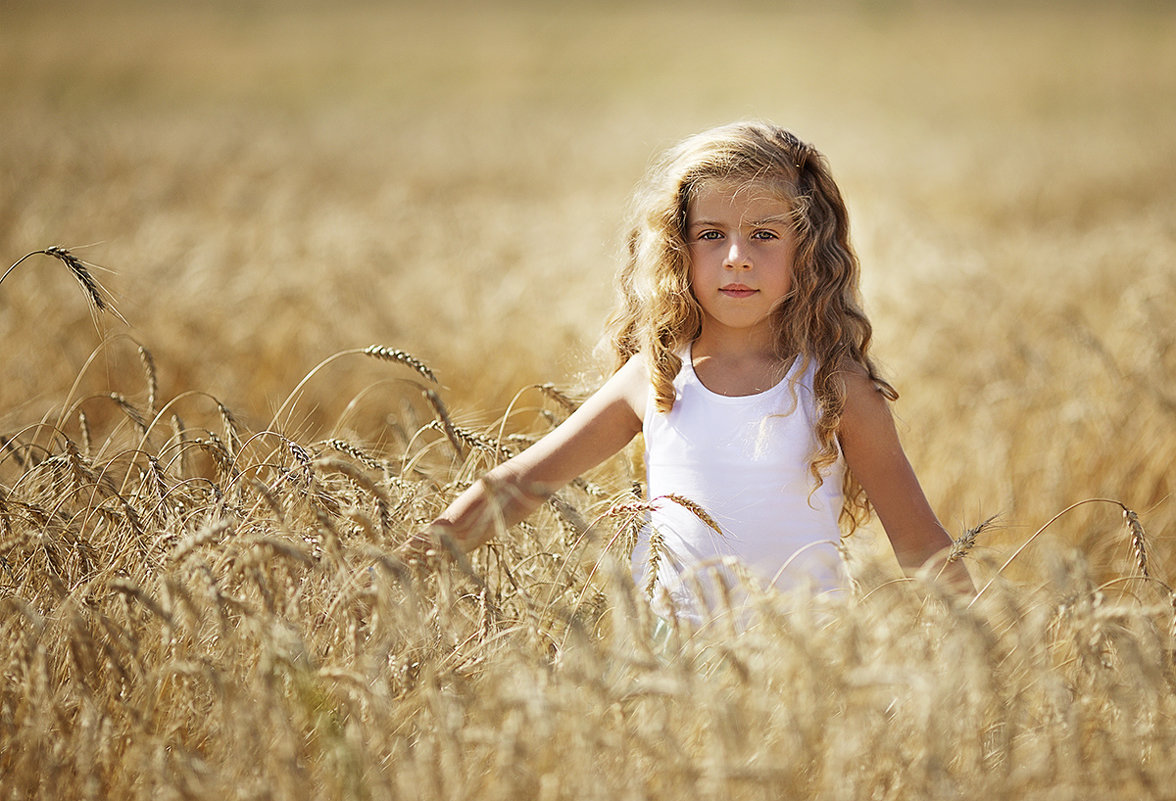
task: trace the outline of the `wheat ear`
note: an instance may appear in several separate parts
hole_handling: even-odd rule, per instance
[[[1135,562],[1140,574],[1144,578],[1150,578],[1148,552],[1145,532],[1136,512],[1123,505],[1122,508],[1123,514],[1128,530],[1132,551],[1135,558]]]
[[[157,371],[154,359],[149,350],[140,344],[138,350],[144,369],[148,387],[147,405],[149,416],[154,417],[157,411],[158,387]]]
[[[1113,504],[1121,509],[1127,524],[1138,566],[1145,572],[1147,568],[1147,556],[1146,543],[1142,526],[1134,512],[1120,501],[1108,498],[1088,498],[1074,503],[1057,513],[1022,543],[1006,560],[984,586],[980,588],[969,604],[969,608],[974,605],[1004,571],[1026,548],[1059,519],[1077,508],[1088,504],[1099,503]],[[1149,574],[1144,572],[1144,578],[1150,578]]]
[[[702,522],[722,537],[724,533],[719,525],[702,506],[687,497],[672,493],[663,495],[653,499],[655,502],[663,498],[671,501],[681,506],[694,514]]]
[[[125,398],[121,393],[111,392],[106,395],[118,405],[127,416],[140,430],[145,435],[148,431],[148,424],[138,409]]]
[[[350,456],[371,469],[378,470],[386,473],[390,471],[389,465],[377,459],[358,447],[338,438],[332,438],[318,443]]]
[[[433,383],[437,383],[437,379],[431,369],[423,362],[405,351],[376,345],[371,345],[363,350],[364,354],[386,361],[396,362],[408,366]]]
[[[79,409],[78,414],[78,420],[80,432],[83,444],[83,452],[88,459],[92,455],[92,442],[90,425],[86,416],[83,410]]]
[[[47,255],[64,263],[74,277],[82,287],[94,309],[99,312],[108,312],[126,324],[125,319],[104,296],[105,290],[92,275],[83,261],[66,248],[54,245],[41,250],[37,250],[26,254],[9,267],[0,278],[1,283],[18,266],[33,255]]]
[[[533,386],[545,396],[555,401],[570,412],[574,412],[580,404],[574,399],[551,383],[533,385]]]
[[[453,423],[445,406],[438,393],[430,389],[425,389],[424,395],[433,409],[440,424],[445,434],[458,456],[464,456],[464,450],[457,432],[457,428]]]
[[[993,515],[966,531],[957,539],[953,540],[952,548],[946,561],[950,564],[966,556],[974,548],[977,536],[993,526],[999,515]]]
[[[657,582],[659,564],[665,549],[664,539],[660,531],[654,527],[653,526],[649,537],[649,549],[646,567],[648,573],[644,591],[648,600],[653,600]]]

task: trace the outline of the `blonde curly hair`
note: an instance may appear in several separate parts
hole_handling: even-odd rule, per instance
[[[814,391],[818,417],[816,432],[817,446],[809,466],[817,487],[823,482],[825,470],[839,458],[838,432],[845,403],[844,371],[861,369],[890,401],[898,397],[893,387],[879,376],[867,353],[873,330],[861,307],[858,261],[850,243],[847,210],[823,155],[788,131],[764,122],[736,122],[691,136],[666,152],[649,171],[634,197],[627,243],[628,255],[617,274],[618,300],[607,326],[607,340],[616,357],[617,369],[639,351],[647,356],[657,410],[668,413],[674,402],[673,382],[683,366],[681,355],[702,330],[702,310],[691,290],[690,267],[685,235],[688,206],[703,186],[716,183],[765,186],[779,193],[790,206],[796,244],[791,292],[773,313],[776,350],[782,365],[796,358],[816,364]],[[850,532],[870,515],[870,505],[859,483],[847,472],[841,520]]]

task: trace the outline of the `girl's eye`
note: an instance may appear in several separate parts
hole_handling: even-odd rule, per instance
[[[713,230],[706,230],[701,232],[697,237],[701,240],[713,241],[721,238],[720,232]]]
[[[753,234],[753,238],[765,240],[772,240],[780,238],[775,232],[768,230],[761,230],[763,231],[758,231]]]

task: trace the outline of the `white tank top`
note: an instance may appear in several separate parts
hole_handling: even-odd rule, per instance
[[[843,501],[844,462],[840,457],[826,472],[818,489],[809,465],[817,447],[815,432],[816,410],[813,393],[814,363],[801,372],[801,359],[795,360],[784,379],[766,392],[733,398],[711,392],[698,380],[688,351],[674,384],[675,402],[669,414],[658,412],[651,391],[643,424],[648,496],[655,506],[633,552],[633,572],[640,588],[648,587],[651,527],[659,533],[664,544],[659,556],[656,583],[653,599],[655,613],[701,620],[721,611],[729,600],[743,598],[732,562],[737,560],[758,580],[786,590],[807,585],[817,592],[845,588],[847,581],[838,546],[841,535],[838,520]],[[721,536],[686,507],[663,496],[670,494],[685,497],[701,506],[723,531]],[[722,580],[734,593],[723,593],[715,582]]]

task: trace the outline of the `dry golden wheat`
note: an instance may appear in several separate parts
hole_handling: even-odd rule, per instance
[[[385,361],[390,361],[403,364],[410,367],[433,383],[437,383],[437,379],[431,369],[424,363],[410,354],[402,350],[375,345],[371,345],[364,349],[363,353]]]
[[[91,274],[86,264],[68,249],[58,246],[51,246],[45,249],[30,252],[13,263],[0,277],[0,283],[23,262],[33,255],[46,255],[58,260],[64,264],[83,289],[91,305],[96,312],[108,312],[125,323],[126,321],[107,299],[108,294]]]
[[[963,558],[975,547],[978,536],[994,526],[1000,515],[993,515],[966,530],[960,537],[954,539],[946,561],[950,564]]]
[[[1176,767],[1175,618],[1170,578],[1175,404],[1163,378],[1176,370],[1173,104],[1172,9],[1154,4],[812,6],[735,3],[723,11],[742,37],[716,40],[707,7],[569,6],[556,27],[539,7],[341,4],[234,12],[218,4],[111,3],[71,9],[71,25],[35,3],[6,8],[0,96],[8,138],[0,154],[0,248],[23,254],[27,238],[101,240],[102,261],[119,264],[119,305],[136,323],[135,336],[100,341],[50,273],[0,282],[5,360],[0,391],[0,779],[4,798],[576,799],[1136,799],[1162,796]],[[631,578],[630,548],[653,502],[629,487],[641,470],[638,449],[586,476],[488,547],[420,571],[395,551],[489,464],[548,432],[578,399],[554,387],[589,383],[585,353],[608,309],[613,243],[627,192],[658,144],[748,113],[794,126],[827,152],[850,202],[877,353],[904,393],[895,410],[910,457],[943,520],[974,520],[977,507],[1007,511],[964,532],[951,551],[989,584],[973,602],[863,556],[854,598],[787,598],[729,570],[728,604],[747,596],[746,628],[678,622],[656,643],[650,602]],[[110,314],[110,297],[75,248],[36,253],[65,264],[96,314]],[[511,399],[533,391],[544,409],[516,409]],[[654,531],[650,575],[669,557]],[[415,375],[389,378],[374,359],[403,365]],[[393,337],[405,349],[354,345]]]

